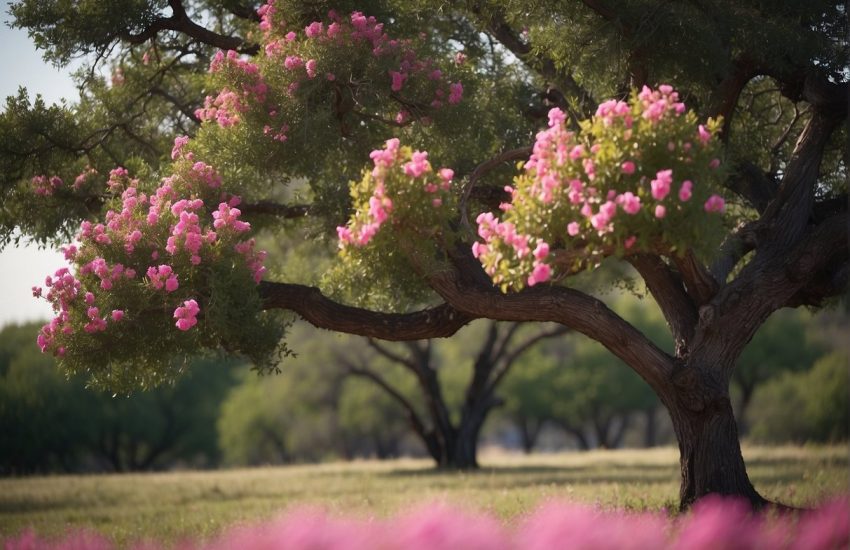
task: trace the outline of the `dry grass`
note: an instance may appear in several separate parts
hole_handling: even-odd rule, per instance
[[[674,508],[678,490],[677,450],[667,448],[647,450],[601,451],[524,456],[485,450],[481,456],[482,469],[475,472],[442,472],[433,470],[428,460],[370,461],[215,471],[111,475],[33,477],[16,479],[0,479],[0,535],[11,535],[29,527],[46,536],[60,535],[69,527],[94,529],[121,543],[146,538],[170,542],[185,537],[207,537],[236,522],[263,520],[296,505],[320,505],[335,514],[383,517],[426,501],[444,501],[492,514],[509,522],[535,508],[541,501],[554,498],[643,510]],[[761,448],[753,447],[744,449],[750,475],[758,490],[768,498],[797,506],[811,506],[834,495],[845,494],[850,486],[850,457],[845,447],[795,447]]]

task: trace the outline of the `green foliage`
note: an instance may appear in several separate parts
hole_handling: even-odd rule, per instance
[[[513,369],[505,381],[506,413],[516,420],[552,421],[575,432],[582,431],[589,425],[601,425],[614,419],[631,413],[656,407],[659,403],[648,385],[623,363],[598,344],[578,335],[573,335],[555,341],[549,342],[530,352]],[[643,330],[663,348],[671,348],[669,336],[660,313],[654,305],[623,294],[615,301],[614,307],[620,314]]]
[[[815,340],[809,328],[813,324],[811,315],[805,311],[791,310],[783,310],[776,313],[768,320],[743,351],[733,376],[734,381],[740,389],[749,394],[760,384],[786,371],[797,371],[808,370],[817,359],[826,353],[826,347]]]
[[[850,369],[847,356],[839,351],[819,359],[810,370],[799,372],[786,372],[764,384],[756,391],[751,408],[752,425],[751,436],[755,441],[775,443],[792,442],[831,442],[846,441],[850,435],[850,397],[847,392],[850,385]]]
[[[235,381],[235,363],[209,359],[192,361],[187,373],[174,385],[126,396],[104,393],[85,388],[83,376],[64,378],[50,356],[40,354],[31,344],[38,330],[36,325],[8,326],[0,332],[0,474],[21,474],[30,472],[151,469],[181,464],[196,466],[213,466],[220,460],[214,424],[219,414],[220,401]]]

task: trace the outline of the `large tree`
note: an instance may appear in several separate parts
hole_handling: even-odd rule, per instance
[[[67,250],[78,272],[58,274],[48,295],[59,313],[39,339],[71,371],[86,370],[101,384],[150,384],[172,376],[163,358],[217,346],[262,360],[273,354],[282,324],[269,310],[290,310],[322,328],[393,340],[446,337],[475,318],[560,323],[601,343],[648,382],[670,413],[680,448],[682,506],[708,493],[734,494],[765,504],[746,474],[728,390],[737,359],[763,322],[780,307],[819,306],[846,289],[848,272],[846,168],[847,68],[847,5],[837,2],[614,1],[536,2],[269,2],[255,16],[245,3],[229,1],[196,3],[128,0],[112,11],[91,3],[21,1],[11,6],[17,25],[27,27],[53,60],[91,51],[113,66],[113,83],[75,107],[50,108],[19,98],[10,102],[0,124],[4,168],[2,222],[7,240],[16,230],[44,240],[83,221],[80,248]],[[293,216],[317,221],[305,235],[321,240],[322,229],[339,225],[340,260],[319,288],[262,276],[264,254],[255,252],[242,216],[255,215],[253,230]],[[594,267],[611,255],[633,265],[662,310],[676,345],[669,354],[595,297],[569,286],[569,274]],[[208,98],[193,112],[167,96],[142,86],[153,58],[155,71],[188,71],[209,56]],[[170,166],[154,153],[123,159],[139,149],[132,122],[143,121],[154,149],[191,114],[204,122],[191,141],[176,140]],[[102,123],[132,111],[107,109],[114,94],[137,106],[159,97],[187,117],[161,117],[145,109],[125,124]],[[506,201],[502,218],[479,215],[478,242],[469,219]],[[510,162],[528,160],[511,188]],[[449,169],[433,170],[426,154],[406,147],[425,149]],[[130,167],[105,176],[109,160]],[[364,159],[374,148],[373,165],[361,172]],[[247,31],[244,20],[259,19],[259,29]],[[90,223],[107,207],[106,224]],[[238,50],[226,55],[208,53],[218,47]],[[307,190],[295,195],[290,190],[306,181]],[[350,179],[353,206],[344,193]],[[90,132],[74,130],[80,120]]]

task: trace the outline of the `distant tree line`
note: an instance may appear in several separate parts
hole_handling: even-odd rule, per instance
[[[187,365],[173,365],[188,372],[174,384],[123,396],[87,388],[81,378],[66,379],[33,343],[38,325],[9,326],[0,331],[0,475],[53,472],[118,471],[270,464],[362,457],[431,456],[439,467],[467,467],[474,465],[480,440],[533,452],[543,433],[560,434],[559,441],[577,449],[650,446],[672,442],[668,419],[645,383],[600,346],[576,334],[550,340],[540,328],[484,323],[471,325],[460,337],[438,343],[378,344],[360,338],[312,332],[296,325],[291,338],[299,353],[278,375],[259,376],[246,365],[215,357],[200,358]],[[763,443],[847,441],[850,417],[846,311],[838,310],[813,318],[800,311],[777,312],[745,350],[734,383],[741,430],[752,440]],[[664,347],[670,347],[659,312],[633,298],[615,298],[615,308]]]

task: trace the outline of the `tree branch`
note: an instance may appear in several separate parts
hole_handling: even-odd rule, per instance
[[[690,342],[698,319],[697,306],[687,292],[684,283],[679,274],[675,272],[665,263],[661,257],[653,254],[635,254],[627,258],[629,262],[640,274],[659,306],[667,322],[676,345],[676,355],[681,357],[687,354]]]
[[[559,89],[561,97],[565,94],[569,94],[576,98],[578,108],[575,113],[566,103],[558,105],[568,111],[575,124],[579,118],[587,118],[592,115],[597,104],[590,93],[577,82],[572,74],[559,70],[552,59],[539,52],[534,52],[530,46],[522,41],[514,30],[505,19],[502,13],[486,12],[481,5],[476,3],[472,8],[472,12],[483,19],[489,33],[504,46],[528,66]],[[556,93],[552,99],[558,98]]]
[[[391,361],[405,367],[415,373],[417,373],[417,366],[415,362],[411,360],[393,352],[380,344],[373,338],[368,338],[367,341],[368,345],[375,350],[378,354]]]
[[[341,332],[393,341],[402,341],[451,336],[476,317],[460,312],[448,304],[441,305],[410,313],[380,313],[338,303],[324,296],[318,288],[295,284],[264,281],[258,287],[266,309],[284,309],[291,310],[316,327]]]
[[[371,381],[378,386],[400,405],[404,410],[411,425],[414,430],[427,445],[428,431],[421,419],[412,403],[398,390],[379,374],[368,368],[355,366],[344,359],[339,358],[349,374],[365,378]]]
[[[549,330],[540,332],[534,336],[530,337],[520,344],[509,353],[505,355],[501,365],[496,372],[488,388],[488,392],[494,392],[496,388],[509,372],[511,368],[521,356],[542,340],[558,336],[563,335],[569,332],[568,328],[564,326],[559,326]]]
[[[540,285],[514,293],[502,294],[489,283],[481,283],[475,274],[457,270],[433,273],[429,279],[429,285],[459,312],[473,318],[487,318],[506,321],[542,321],[555,322],[582,333],[598,341],[629,365],[653,387],[663,394],[673,367],[672,358],[659,348],[634,327],[611,310],[601,301],[577,290],[551,285]],[[465,250],[472,262],[477,264],[469,251]]]
[[[182,33],[202,43],[225,50],[235,50],[252,55],[259,51],[259,44],[246,44],[241,38],[219,34],[199,25],[190,19],[181,0],[168,0],[173,13],[170,17],[158,17],[147,28],[136,34],[132,34],[126,30],[119,34],[122,39],[131,44],[141,44],[156,37],[159,32],[169,30]]]
[[[527,158],[532,153],[532,147],[524,147],[505,151],[479,164],[473,171],[464,187],[459,206],[462,226],[471,231],[471,228],[468,217],[468,201],[478,180],[485,174],[489,172],[505,162],[509,162]]]

